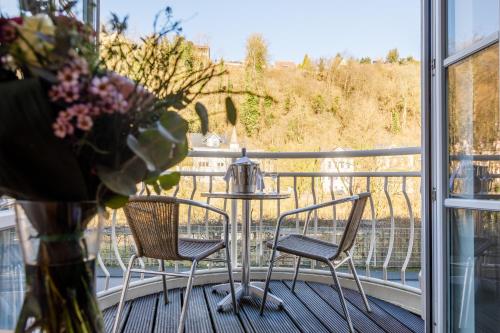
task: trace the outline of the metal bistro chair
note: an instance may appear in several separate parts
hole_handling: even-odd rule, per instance
[[[343,310],[351,332],[354,332],[351,319],[346,304],[336,271],[336,268],[347,262],[353,275],[359,290],[363,298],[367,311],[371,313],[371,309],[357,274],[350,251],[354,244],[358,229],[364,210],[367,201],[371,193],[362,193],[357,195],[352,196],[286,212],[280,215],[276,228],[275,236],[273,241],[268,241],[266,245],[272,249],[272,253],[264,290],[263,299],[260,310],[261,315],[263,314],[269,287],[270,280],[274,263],[281,257],[276,258],[276,252],[279,251],[286,254],[282,256],[291,255],[296,256],[295,269],[292,286],[292,292],[294,292],[300,264],[301,257],[304,257],[326,263],[329,267],[338,292]],[[342,238],[339,245],[309,237],[306,234],[311,214],[315,210],[347,202],[352,202],[353,204]],[[308,212],[307,218],[305,222],[302,235],[298,234],[290,234],[283,237],[279,237],[281,224],[287,216],[294,215],[303,212]]]
[[[178,329],[178,333],[183,333],[188,307],[189,297],[193,284],[193,280],[198,262],[202,260],[211,260],[206,258],[222,249],[226,248],[226,259],[230,286],[233,302],[233,310],[237,313],[234,284],[232,273],[228,241],[229,241],[229,218],[227,213],[212,206],[191,200],[160,196],[140,196],[131,198],[124,208],[125,214],[137,247],[137,253],[131,256],[126,273],[122,292],[113,328],[113,333],[117,332],[119,326],[126,295],[130,280],[131,272],[162,275],[163,291],[166,305],[168,302],[166,276],[175,276],[188,277],[188,281]],[[223,240],[207,240],[178,238],[179,210],[180,204],[198,207],[220,214],[225,219]],[[189,273],[181,273],[165,272],[164,260],[187,260],[193,262]],[[140,257],[159,259],[161,271],[152,271],[132,268],[134,261]]]

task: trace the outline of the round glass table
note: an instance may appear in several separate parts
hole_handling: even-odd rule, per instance
[[[251,282],[250,277],[250,244],[251,204],[251,200],[280,200],[289,198],[291,194],[283,193],[266,193],[262,192],[248,193],[212,192],[201,193],[202,197],[238,200],[242,200],[242,268],[241,283],[236,283],[236,299],[239,303],[244,298],[253,296],[262,299],[264,293],[263,286],[264,282]],[[231,302],[231,295],[229,294],[218,303],[217,307],[219,311],[227,307]],[[281,299],[268,292],[267,300],[281,307],[284,303]],[[230,292],[230,287],[228,283],[218,285],[213,287],[215,292]]]

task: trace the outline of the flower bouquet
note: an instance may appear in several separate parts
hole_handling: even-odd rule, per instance
[[[225,73],[208,61],[193,60],[189,51],[190,44],[178,35],[180,28],[178,22],[173,21],[169,7],[155,18],[155,33],[138,43],[129,42],[123,35],[127,23],[113,16],[110,29],[103,38],[107,42],[99,44],[92,28],[76,19],[70,6],[56,7],[50,4],[42,10],[24,10],[21,16],[12,18],[0,17],[0,194],[17,198],[18,228],[26,266],[28,288],[17,326],[16,332],[39,330],[45,332],[99,332],[103,330],[102,318],[97,305],[94,288],[94,265],[99,245],[99,213],[106,207],[118,208],[125,204],[129,196],[136,193],[136,185],[142,182],[157,192],[176,186],[180,174],[166,171],[185,159],[188,151],[187,132],[191,122],[183,113],[191,111],[200,122],[202,131],[208,132],[208,111],[197,99],[200,95],[221,92],[206,91],[207,83]],[[233,125],[236,120],[235,107],[230,97],[226,97],[226,117]]]

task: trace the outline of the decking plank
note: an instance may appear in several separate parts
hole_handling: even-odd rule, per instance
[[[108,308],[103,311],[103,315],[105,332],[107,333],[111,333],[116,315],[117,310],[117,306],[113,306],[113,307]],[[123,309],[122,318],[122,323],[125,317],[126,319],[128,315],[129,314],[131,302],[126,302]]]
[[[271,305],[267,305],[265,315],[261,316],[259,312],[260,302],[252,298],[253,299],[247,298],[241,306],[241,314],[245,315],[255,331],[265,333],[288,333],[301,332],[286,312],[278,309],[277,306]]]
[[[330,332],[334,330],[328,330],[324,323],[311,312],[291,291],[287,286],[280,281],[273,281],[270,285],[270,289],[272,293],[283,300],[284,304],[284,310],[295,322],[298,327],[304,332]]]
[[[364,307],[364,303],[360,294],[348,288],[343,288],[344,294],[347,300],[354,305],[385,330],[389,332],[408,333],[412,332],[407,326],[403,324],[391,315],[385,311],[376,304],[369,300],[372,312],[368,313]],[[333,289],[330,285],[329,287]]]
[[[362,311],[348,301],[346,303],[354,328],[360,332],[372,332],[383,333],[384,331],[381,327],[376,324],[373,320]],[[306,283],[308,286],[339,313],[344,317],[344,312],[340,300],[340,298],[336,290],[332,287],[324,284],[314,283]],[[346,287],[341,290],[345,293]]]
[[[212,324],[212,320],[210,316],[209,310],[204,296],[203,287],[193,287],[191,292],[185,326],[185,333],[204,332],[209,333],[214,332]],[[186,289],[183,289],[183,296],[184,298],[185,293]],[[183,304],[185,300],[183,297]]]
[[[207,301],[209,310],[213,320],[216,332],[219,333],[244,333],[245,331],[239,317],[240,317],[238,313],[236,316],[231,308],[223,312],[217,312],[217,303],[223,299],[224,295],[220,295],[212,292],[212,286],[205,286],[204,289],[205,296]]]
[[[153,295],[145,296],[140,298],[134,299],[132,303],[130,312],[125,326],[122,332],[125,333],[133,333],[142,332],[146,333],[152,332],[153,328],[154,320],[154,314],[158,296],[157,293]]]
[[[156,319],[155,332],[162,333],[176,333],[177,331],[180,318],[181,308],[181,289],[174,289],[168,291],[169,304],[164,304],[164,298],[163,293],[159,293],[158,303],[156,311]]]
[[[304,283],[304,282],[298,281],[295,290],[295,294],[306,307],[330,330],[334,332],[348,332],[349,330],[346,320],[326,302],[314,292]],[[284,281],[289,289],[292,281]]]
[[[254,299],[245,300],[240,309],[240,314],[236,317],[230,310],[223,313],[216,312],[216,304],[224,295],[213,294],[210,285],[193,288],[186,325],[186,333],[203,333],[207,332],[228,333],[237,332],[262,333],[327,332],[348,332],[347,324],[344,318],[338,295],[332,286],[317,283],[299,282],[295,294],[290,291],[291,281],[272,281],[270,290],[284,301],[284,310],[280,310],[274,305],[268,303],[263,317],[259,313],[260,300]],[[424,323],[421,318],[403,309],[389,303],[369,297],[373,312],[367,314],[360,294],[355,291],[344,288],[344,293],[348,302],[348,306],[355,329],[359,332],[375,333],[380,332],[399,333],[424,332]],[[125,304],[122,318],[125,322],[123,332],[157,332],[176,333],[180,317],[183,289],[169,290],[169,304],[164,305],[163,294],[160,293],[136,299]],[[116,305],[103,311],[105,332],[111,332],[116,312]]]
[[[371,297],[368,297],[370,301],[375,303],[399,321],[416,333],[421,333],[425,332],[425,323],[423,319],[416,315],[410,312],[390,303],[386,302],[382,300]]]

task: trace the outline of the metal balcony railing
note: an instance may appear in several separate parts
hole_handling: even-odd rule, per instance
[[[274,178],[278,192],[290,192],[291,198],[282,202],[254,202],[251,227],[252,267],[258,269],[266,267],[269,254],[264,242],[271,237],[277,216],[283,211],[368,190],[372,195],[364,216],[354,251],[355,262],[365,278],[373,281],[386,282],[416,291],[420,289],[419,280],[421,249],[419,148],[398,148],[365,151],[268,153],[264,152],[248,152],[249,157],[260,161],[265,173],[265,183],[270,183]],[[230,186],[223,178],[223,170],[198,170],[193,159],[227,161],[220,168],[224,168],[234,159],[240,156],[239,152],[192,151],[189,156],[193,165],[187,164],[180,169],[182,177],[179,185],[166,194],[204,201],[228,211],[232,219],[231,238],[233,262],[241,262],[238,253],[241,225],[238,218],[239,204],[230,200],[202,198],[200,193],[230,191]],[[122,212],[115,211],[106,227],[98,262],[103,280],[99,290],[104,291],[120,283],[127,259],[134,251],[133,241]],[[370,159],[364,164],[377,166],[380,171],[317,172],[289,171],[272,174],[265,170],[266,160],[275,160],[279,164],[293,165],[299,161],[306,161],[317,167],[326,159]],[[204,238],[219,237],[222,230],[222,222],[212,219],[208,212],[190,210],[180,214],[184,222],[181,226],[181,232],[187,237]],[[316,212],[309,234],[328,240],[339,241],[347,215],[347,209],[335,207],[329,211]],[[297,232],[306,216],[294,216],[285,226],[283,233]],[[313,261],[304,261],[303,266],[313,271],[328,269]],[[293,262],[284,260],[278,266],[285,270],[291,269]],[[183,264],[171,264],[166,266],[175,272],[184,269]],[[140,262],[141,267],[150,267],[159,263],[145,260]],[[217,263],[206,264],[207,271],[218,269]],[[410,171],[387,171],[387,169],[409,169],[417,169]],[[148,279],[142,275],[140,279]]]
[[[269,253],[264,243],[272,237],[277,216],[284,211],[365,191],[371,192],[372,196],[365,212],[353,253],[358,271],[364,281],[412,292],[413,296],[420,294],[419,274],[422,256],[420,206],[420,148],[383,149],[360,151],[313,152],[248,152],[249,157],[260,161],[265,173],[265,182],[268,187],[274,181],[277,191],[290,193],[290,200],[253,203],[251,234],[251,264],[254,271],[263,271],[267,264]],[[240,156],[240,152],[202,151],[192,151],[187,160],[179,169],[182,176],[179,185],[164,194],[203,201],[227,211],[232,220],[230,232],[233,262],[236,267],[241,260],[239,253],[241,224],[239,217],[239,203],[231,200],[202,198],[200,193],[230,191],[230,185],[223,178],[227,165]],[[104,298],[120,290],[126,262],[134,250],[134,243],[123,213],[119,210],[112,212],[105,225],[98,262],[97,292],[99,297]],[[21,256],[17,247],[13,215],[10,207],[11,223],[0,228],[0,234],[4,241],[0,243],[0,306],[9,309],[9,318],[0,315],[0,328],[11,327],[22,300],[23,284]],[[180,233],[187,237],[203,238],[220,237],[223,223],[207,212],[190,209],[181,213],[182,220]],[[350,206],[316,211],[308,233],[326,240],[339,241]],[[338,161],[354,160],[354,169],[327,170],[319,171],[326,161]],[[306,216],[293,216],[284,224],[283,233],[299,232]],[[316,262],[304,260],[302,264],[307,274],[322,274],[327,268]],[[279,262],[276,271],[291,272],[294,262],[286,259]],[[216,161],[214,171],[196,167],[199,161]],[[207,273],[220,271],[224,268],[214,261],[203,267]],[[139,275],[134,278],[138,285],[147,285],[154,278]],[[268,161],[279,164],[277,170],[287,170],[270,174],[266,168]],[[178,271],[188,267],[182,263],[167,263],[167,269]],[[140,266],[149,268],[160,265],[156,261],[142,260]],[[296,171],[299,164],[304,171]],[[7,293],[14,287],[15,293]]]

